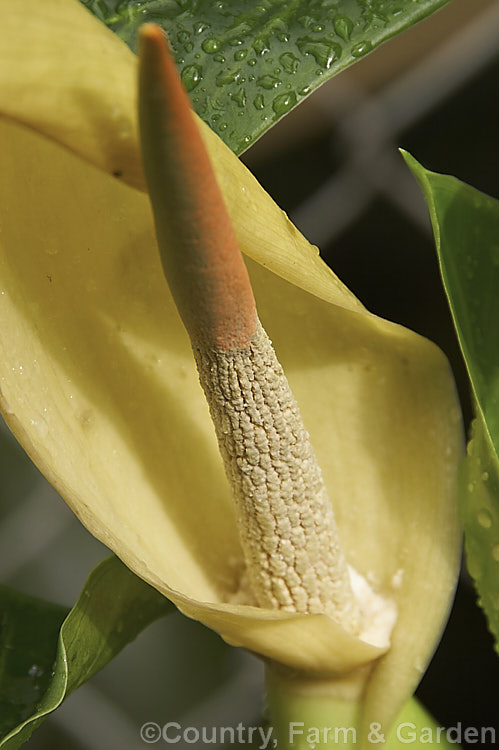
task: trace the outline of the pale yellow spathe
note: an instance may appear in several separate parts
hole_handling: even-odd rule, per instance
[[[147,195],[143,192],[136,134],[135,57],[74,0],[0,0],[0,24],[5,31],[0,60],[0,385],[2,409],[12,430],[92,533],[114,550],[136,573],[170,597],[182,611],[216,629],[226,640],[293,667],[326,675],[341,674],[383,655],[381,651],[347,634],[325,615],[301,616],[230,604],[243,563],[236,531],[234,511],[189,346],[161,271]],[[446,360],[434,345],[403,328],[371,316],[322,263],[318,256],[222,142],[204,128],[205,138],[242,247],[246,255],[262,322],[273,341],[303,415],[335,509],[341,540],[350,563],[378,589],[396,600],[399,613],[390,650],[374,667],[365,698],[366,720],[389,721],[410,694],[430,656],[444,620],[455,579],[460,549],[454,497],[456,467],[461,451],[460,417]],[[128,186],[110,173],[120,171]]]

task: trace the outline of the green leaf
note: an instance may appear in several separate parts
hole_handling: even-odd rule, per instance
[[[466,728],[463,733],[461,725],[449,730],[443,730],[414,696],[403,708],[393,725],[386,739],[386,743],[380,746],[387,750],[398,750],[409,745],[413,748],[420,748],[437,747],[441,750],[460,750],[460,744],[465,738]],[[469,733],[470,739],[478,739],[478,731],[477,738],[473,738],[473,733]],[[487,738],[488,734],[483,736]]]
[[[58,634],[62,624],[68,613],[67,609],[39,599],[31,597],[5,586],[0,587],[0,737],[5,736],[13,727],[22,723],[31,715],[35,706],[49,686],[52,667],[56,655]]]
[[[429,172],[405,152],[404,158],[421,185],[429,207],[444,284],[474,393],[477,416],[461,475],[460,503],[466,538],[466,551],[469,571],[474,579],[492,632],[499,640],[499,202],[452,177]]]
[[[62,623],[66,610],[5,589],[1,591],[3,609],[2,620],[2,646],[0,652],[0,697],[8,712],[3,720],[0,747],[4,750],[15,750],[28,740],[32,733],[52,711],[56,709],[68,695],[100,670],[148,625],[160,617],[174,611],[174,605],[128,570],[116,557],[112,556],[98,565],[87,580],[77,602]],[[6,692],[14,696],[7,703]],[[59,639],[57,644],[57,633],[60,627]]]
[[[447,4],[451,0],[263,0],[253,3],[241,0],[79,0],[134,49],[139,25],[149,21],[158,23],[167,31],[183,82],[190,94],[195,110],[235,153],[240,154],[285,114],[320,85],[389,39]]]

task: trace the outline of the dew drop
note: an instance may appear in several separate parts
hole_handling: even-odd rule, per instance
[[[235,101],[238,106],[239,107],[243,109],[246,103],[246,93],[244,89],[245,88],[240,88],[238,92],[236,93],[231,93],[230,96],[231,100]]]
[[[202,68],[198,65],[194,64],[188,66],[184,68],[181,74],[181,79],[187,91],[192,91],[199,84],[202,79]]]
[[[353,21],[349,17],[342,15],[337,15],[334,20],[334,28],[337,34],[345,41],[349,41],[354,27]]]
[[[44,668],[37,664],[34,664],[29,668],[28,673],[30,677],[39,677],[43,676],[44,672]]]
[[[203,21],[200,21],[193,25],[193,30],[195,34],[199,34],[206,30],[206,29],[210,28],[210,24],[207,23]]]
[[[262,94],[258,94],[253,101],[253,104],[256,109],[260,110],[264,109],[265,104],[263,95]]]
[[[78,419],[83,427],[87,428],[91,426],[94,421],[94,417],[92,409],[86,409],[78,414]]]
[[[234,59],[237,61],[243,60],[247,55],[249,50],[245,49],[239,49],[241,50],[237,50],[234,54]]]
[[[224,54],[218,53],[214,55],[213,59],[217,62],[224,63],[226,60],[225,56],[223,55]]]
[[[272,103],[272,107],[275,113],[279,116],[281,116],[285,114],[296,104],[297,100],[296,94],[292,91],[281,94],[275,97]]]
[[[311,27],[315,25],[316,21],[313,17],[304,15],[299,18],[298,17],[298,21],[303,28],[307,29],[311,29]]]
[[[252,66],[252,67],[256,65],[257,61],[255,58],[253,58],[248,61],[248,65]]]
[[[404,574],[404,570],[401,568],[396,571],[391,580],[392,588],[397,589],[401,587],[403,580]]]
[[[227,123],[221,123],[219,126],[219,130],[221,131],[225,131],[227,128]]]
[[[212,54],[216,52],[220,49],[221,44],[219,40],[215,38],[209,38],[204,40],[201,46],[204,52],[208,54]]]
[[[239,67],[234,69],[222,70],[216,77],[216,86],[223,86],[235,82],[237,82],[240,77],[240,71]]]
[[[270,51],[267,43],[265,43],[262,39],[256,38],[258,39],[255,39],[252,45],[253,48],[256,53],[261,56],[265,55],[266,53]]]
[[[257,85],[265,89],[270,90],[277,87],[281,84],[281,80],[273,75],[269,74],[262,76],[257,79]]]
[[[497,562],[499,562],[499,544],[495,544],[492,549],[492,555],[493,559]]]
[[[368,40],[364,40],[354,45],[351,50],[351,55],[354,57],[361,57],[371,51],[373,47],[372,43]]]
[[[492,518],[490,512],[486,509],[481,509],[478,514],[478,522],[483,528],[488,529],[492,526]]]
[[[329,69],[332,63],[341,57],[342,49],[340,45],[331,42],[327,39],[321,39],[317,40],[310,38],[302,38],[297,41],[298,48],[303,55],[311,55],[320,66],[325,69]]]
[[[482,481],[487,482],[489,478],[489,475],[487,471],[484,471],[481,476]]]
[[[30,422],[31,426],[36,430],[38,434],[42,439],[47,437],[48,433],[48,427],[44,419],[39,420],[31,419]]]
[[[298,68],[299,62],[297,57],[293,53],[289,52],[284,52],[286,53],[281,54],[279,58],[280,63],[285,72],[289,74],[295,74]]]
[[[236,37],[229,40],[229,44],[232,46],[239,46],[243,44],[243,40],[240,38]]]

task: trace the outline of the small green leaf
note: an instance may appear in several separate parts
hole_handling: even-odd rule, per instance
[[[499,202],[452,177],[431,172],[425,169],[408,154],[403,152],[405,160],[422,187],[429,207],[444,284],[475,397],[477,417],[461,476],[461,513],[465,530],[468,568],[475,581],[492,632],[499,640]]]
[[[135,50],[138,27],[145,22],[158,22],[167,32],[183,82],[190,94],[195,110],[235,153],[240,154],[293,107],[324,82],[349,66],[384,42],[446,5],[450,0],[297,0],[266,0],[251,4],[243,0],[202,0],[182,2],[175,0],[79,0]]]
[[[68,613],[67,609],[27,595],[5,586],[0,587],[0,738],[5,736],[11,729],[28,719],[37,704],[47,689],[51,678],[51,672],[56,654],[58,634],[64,620]]]
[[[128,570],[116,557],[112,556],[98,565],[88,579],[77,602],[64,621],[65,610],[5,589],[1,591],[3,609],[2,622],[2,646],[0,653],[0,709],[4,704],[9,712],[3,722],[0,743],[1,750],[17,750],[50,713],[56,709],[68,695],[100,670],[150,623],[175,609],[170,602]],[[7,691],[14,694],[7,704]]]

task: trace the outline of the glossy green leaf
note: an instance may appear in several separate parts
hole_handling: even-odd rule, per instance
[[[177,0],[79,0],[135,50],[138,26],[147,21],[157,22],[167,31],[184,84],[190,94],[195,110],[235,153],[240,154],[284,115],[320,85],[389,39],[447,4],[450,0],[268,0],[251,3],[240,0]]]
[[[425,169],[407,153],[404,158],[422,187],[429,207],[444,284],[473,389],[477,416],[461,476],[461,513],[465,530],[468,568],[474,579],[492,631],[499,640],[499,202],[452,177],[431,172]]]
[[[4,750],[15,750],[28,740],[32,733],[51,712],[56,709],[69,694],[99,671],[148,625],[160,617],[175,610],[170,602],[128,570],[116,557],[112,556],[98,565],[88,579],[76,604],[62,623],[65,611],[61,608],[7,591],[2,593],[8,606],[2,612],[2,646],[0,650],[0,699],[8,712],[3,719],[0,747]],[[7,704],[6,692],[14,695]],[[55,655],[55,662],[50,670]]]

